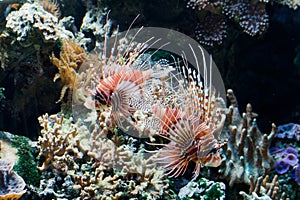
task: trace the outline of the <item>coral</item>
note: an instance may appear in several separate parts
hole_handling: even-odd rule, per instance
[[[96,43],[95,45],[96,47],[100,47],[99,41],[100,42],[101,40],[102,42],[105,37],[110,31],[111,25],[111,21],[107,20],[107,16],[108,12],[103,9],[91,8],[91,9],[87,11],[83,19],[83,22],[80,28],[80,32],[82,32],[85,36],[90,38],[89,44],[90,43]]]
[[[60,52],[60,56],[59,58],[55,57],[54,52],[50,58],[50,61],[58,68],[59,72],[55,76],[53,80],[56,81],[59,77],[64,84],[63,88],[61,90],[61,94],[59,99],[58,102],[60,102],[63,98],[68,88],[70,90],[69,95],[71,96],[74,85],[77,75],[77,71],[86,58],[86,54],[84,49],[73,41],[72,41],[68,39],[64,39],[62,42],[62,48]]]
[[[59,172],[64,173],[68,170],[66,164],[66,154],[70,152],[74,153],[74,158],[80,158],[83,156],[78,152],[76,152],[74,146],[78,145],[78,140],[76,137],[78,133],[75,127],[70,125],[69,121],[64,119],[63,115],[59,116],[54,115],[49,117],[47,113],[41,117],[38,118],[40,124],[43,129],[41,130],[41,134],[38,139],[38,143],[39,155],[40,157],[44,158],[42,166],[38,167],[39,170],[44,171],[50,167],[58,170]]]
[[[270,151],[271,154],[275,154],[277,159],[276,160],[275,165],[275,169],[278,174],[283,174],[287,172],[290,168],[298,164],[298,154],[297,150],[291,147],[289,147],[285,149],[271,148]]]
[[[192,181],[182,188],[180,190],[178,195],[180,199],[187,199],[192,200],[197,199],[206,200],[210,200],[214,199],[223,200],[225,199],[225,191],[226,187],[224,183],[211,181],[205,178],[201,178],[196,182]]]
[[[37,169],[37,163],[34,156],[36,152],[35,153],[35,149],[31,146],[33,145],[31,141],[25,137],[15,135],[12,139],[12,146],[16,148],[17,148],[17,155],[19,158],[14,167],[14,169],[24,180],[27,184],[28,185],[38,186],[40,181],[41,177]]]
[[[242,8],[242,12],[239,20],[239,24],[243,29],[246,33],[252,36],[259,35],[263,34],[267,29],[268,25],[268,16],[265,9],[265,3],[261,3],[259,2],[256,4],[249,3],[251,4],[246,4],[244,8]]]
[[[10,199],[18,199],[27,191],[25,190],[24,189],[26,184],[25,183],[23,179],[17,174],[13,171],[12,170],[13,166],[12,162],[2,159],[0,161],[0,198],[1,200]]]
[[[291,123],[283,125],[277,127],[276,136],[274,137],[284,139],[282,138],[292,139],[298,141],[300,141],[300,125],[298,124]]]
[[[215,10],[220,8],[225,5],[225,1],[215,0],[190,0],[189,2],[188,0],[187,6],[193,8],[191,9],[195,9],[197,8],[199,10],[205,9],[210,10]]]
[[[98,199],[126,197],[151,199],[158,198],[166,193],[168,185],[162,170],[157,170],[155,164],[151,162],[151,159],[146,159],[142,148],[135,154],[133,144],[135,140],[129,138],[127,144],[123,144],[123,137],[115,135],[117,133],[112,130],[103,123],[96,125],[91,131],[79,120],[75,125],[72,121],[72,118],[68,119],[58,115],[45,115],[39,118],[42,128],[41,134],[38,144],[38,148],[45,159],[42,167],[39,167],[45,176],[40,189],[39,196],[49,195],[58,198],[70,198],[69,194],[70,195],[77,195],[71,198],[79,197],[82,199]],[[113,138],[108,138],[108,134],[113,134]],[[72,135],[76,129],[76,136]],[[50,162],[48,158],[53,158]]]
[[[23,135],[34,138],[38,136],[38,123],[36,119],[41,112],[55,112],[59,109],[55,102],[59,96],[60,85],[51,82],[55,72],[55,67],[49,61],[49,55],[59,43],[61,38],[74,38],[73,33],[67,30],[59,23],[57,18],[50,13],[44,10],[38,2],[33,3],[26,3],[21,5],[19,10],[10,12],[6,19],[6,24],[0,36],[0,50],[1,64],[4,69],[1,73],[0,76],[2,86],[11,88],[7,101],[8,106],[6,106],[2,116],[9,116],[5,118],[8,123],[4,123],[5,129],[21,132]],[[17,126],[14,124],[20,124]]]
[[[56,0],[37,0],[37,1],[44,9],[46,11],[50,13],[54,16],[58,18],[59,18],[61,14],[60,11],[59,5]]]
[[[237,101],[232,90],[228,90],[227,95],[231,104],[228,111],[225,125],[222,131],[221,136],[224,140],[228,140],[225,146],[223,155],[225,156],[219,170],[223,177],[229,180],[229,184],[231,187],[235,183],[243,183],[250,184],[250,180],[249,177],[251,176],[255,179],[268,173],[273,167],[274,162],[273,158],[269,153],[270,144],[275,135],[275,124],[272,128],[272,131],[269,135],[261,133],[257,127],[255,118],[257,114],[253,112],[250,104],[247,105],[246,109],[246,113],[240,116],[237,105]]]
[[[226,30],[227,26],[225,18],[227,17],[237,22],[243,30],[246,33],[252,36],[259,35],[263,34],[267,29],[268,25],[268,16],[265,8],[268,1],[252,0],[231,1],[227,0],[191,0],[187,2],[187,7],[191,7],[192,9],[205,10],[211,12],[211,14],[207,16],[212,19],[208,20],[210,22],[214,21],[214,23],[208,23],[200,29],[201,30],[199,33],[199,28],[196,29],[196,35],[197,39],[200,43],[212,46],[217,44],[221,44],[223,40],[226,36]],[[216,19],[223,19],[220,21],[216,21]],[[204,29],[208,27],[208,30]]]
[[[12,11],[6,18],[7,22],[6,27],[10,29],[11,31],[17,35],[17,41],[21,42],[25,42],[26,38],[30,37],[34,37],[34,32],[38,32],[42,37],[46,41],[51,41],[58,39],[58,35],[56,33],[56,26],[58,22],[58,19],[50,13],[46,12],[40,4],[36,3],[31,4],[26,2],[18,11]],[[29,44],[22,44],[27,46]]]
[[[274,175],[273,179],[268,182],[269,180],[269,175],[264,176],[266,177],[260,176],[255,182],[253,178],[254,177],[250,177],[250,185],[249,194],[243,191],[240,191],[239,195],[242,195],[244,200],[270,200],[274,199],[279,200],[283,200],[288,199],[285,193],[280,194],[279,182],[277,181],[278,177]]]
[[[196,38],[200,43],[212,46],[221,44],[223,40],[223,39],[227,37],[227,29],[226,18],[220,15],[214,15],[212,14],[208,16],[202,22],[198,24],[195,30]]]
[[[300,166],[299,162],[297,166],[296,166],[292,175],[296,182],[299,187],[300,185]]]

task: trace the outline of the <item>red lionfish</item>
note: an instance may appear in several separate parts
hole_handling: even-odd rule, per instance
[[[153,79],[162,79],[167,76],[169,72],[174,70],[163,60],[154,63],[150,61],[151,59],[151,54],[145,53],[152,46],[148,44],[154,38],[150,38],[144,43],[138,43],[134,41],[135,35],[129,40],[127,36],[128,32],[126,32],[125,36],[119,39],[116,37],[112,48],[108,49],[107,41],[108,37],[105,37],[104,46],[101,57],[96,64],[99,70],[98,70],[92,75],[94,76],[93,81],[95,85],[94,87],[88,89],[93,99],[86,100],[86,107],[93,108],[100,111],[103,109],[109,108],[111,113],[111,117],[118,127],[119,127],[126,131],[124,124],[132,126],[135,126],[138,121],[134,115],[139,112],[147,112],[151,111],[152,99],[148,96],[153,93],[146,93],[143,88],[148,87],[144,85],[151,85]],[[106,52],[110,50],[109,55]],[[153,44],[157,41],[153,41]],[[92,106],[89,104],[95,104]]]
[[[111,111],[111,117],[119,127],[124,128],[123,118],[131,126],[142,132],[149,131],[150,136],[157,135],[169,141],[167,144],[161,144],[152,143],[150,144],[163,147],[155,151],[156,155],[153,161],[160,165],[166,170],[168,175],[172,177],[176,177],[185,173],[191,161],[197,163],[194,172],[194,178],[199,175],[201,166],[209,166],[216,167],[220,165],[221,161],[219,150],[222,144],[218,143],[215,135],[221,128],[225,119],[224,115],[220,112],[218,102],[220,100],[216,95],[211,85],[207,80],[208,69],[211,76],[212,60],[210,60],[210,67],[207,67],[203,49],[199,46],[203,56],[204,76],[202,81],[200,75],[200,64],[197,59],[196,55],[194,55],[197,65],[195,70],[189,69],[186,61],[180,72],[174,72],[175,68],[169,63],[164,60],[160,60],[156,62],[151,62],[151,54],[146,52],[150,47],[146,45],[151,39],[144,43],[135,43],[132,38],[131,42],[126,39],[127,32],[125,37],[120,40],[118,45],[116,40],[111,51],[110,56],[106,56],[106,41],[105,39],[103,53],[99,63],[101,67],[100,75],[94,78],[95,87],[90,90],[97,108],[101,110],[103,106],[110,107]],[[194,53],[192,46],[191,51]]]
[[[153,114],[159,119],[161,128],[158,133],[159,136],[164,138],[169,142],[166,144],[153,144],[159,146],[163,147],[156,151],[157,155],[153,160],[164,168],[170,177],[176,177],[185,173],[191,161],[196,163],[194,174],[194,179],[199,175],[201,166],[218,167],[221,163],[221,158],[219,150],[224,143],[218,143],[215,134],[221,130],[225,120],[225,116],[222,112],[223,108],[222,103],[222,99],[217,97],[212,87],[212,76],[208,80],[207,75],[212,73],[212,59],[208,68],[202,47],[199,46],[203,56],[204,76],[203,82],[200,77],[200,65],[195,54],[194,55],[197,65],[196,71],[189,68],[187,62],[184,63],[182,70],[185,81],[182,85],[186,89],[179,94],[172,95],[185,99],[179,104],[171,105],[161,104],[157,104],[152,107]],[[190,46],[193,53],[194,49]]]

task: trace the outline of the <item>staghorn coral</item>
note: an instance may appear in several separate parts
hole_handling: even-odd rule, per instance
[[[281,195],[280,191],[279,182],[277,181],[278,177],[279,176],[275,175],[272,180],[269,180],[269,175],[264,176],[266,177],[261,176],[256,179],[258,180],[254,180],[252,176],[250,176],[250,185],[249,194],[243,191],[240,191],[239,195],[243,196],[243,200],[289,200],[289,198],[286,198],[286,194],[283,192]]]
[[[17,174],[13,171],[12,172],[13,165],[10,161],[2,159],[0,159],[0,198],[1,200],[12,199],[18,199],[27,191],[25,190],[24,189],[26,184],[25,183],[23,179]]]
[[[50,61],[58,68],[59,72],[55,76],[53,80],[56,81],[59,77],[64,84],[63,88],[61,90],[61,94],[59,99],[58,102],[60,102],[63,98],[68,88],[70,90],[69,93],[69,98],[72,94],[72,92],[77,75],[77,71],[86,58],[86,54],[84,49],[73,41],[68,39],[64,39],[62,42],[62,48],[60,52],[60,56],[59,58],[55,57],[54,52],[50,58]]]
[[[267,174],[273,167],[274,161],[272,157],[269,153],[269,146],[275,135],[275,124],[272,128],[272,132],[268,135],[260,132],[255,122],[257,114],[253,112],[250,104],[247,105],[246,109],[246,113],[240,116],[237,105],[237,101],[232,90],[228,90],[227,95],[231,104],[228,111],[225,125],[221,134],[222,139],[227,140],[227,144],[224,149],[224,156],[219,173],[221,173],[223,177],[229,180],[229,185],[232,187],[234,183],[243,183],[250,184],[250,176],[256,179],[260,176]]]

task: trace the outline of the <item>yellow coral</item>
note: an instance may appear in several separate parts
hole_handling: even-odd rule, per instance
[[[58,68],[59,72],[55,76],[53,80],[54,81],[56,81],[59,77],[64,84],[64,85],[61,91],[60,99],[57,101],[59,102],[61,101],[65,94],[67,90],[68,89],[72,91],[74,88],[74,84],[77,76],[77,70],[86,58],[86,53],[84,49],[73,41],[69,39],[65,39],[61,42],[63,43],[59,58],[55,57],[54,52],[50,57],[50,61]],[[71,92],[69,94],[70,95],[73,93]]]
[[[60,10],[58,2],[55,0],[38,0],[38,3],[43,6],[44,10],[52,14],[58,18],[59,18],[61,13],[60,14]]]

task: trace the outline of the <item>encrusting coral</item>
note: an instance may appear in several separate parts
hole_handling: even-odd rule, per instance
[[[6,27],[8,28],[17,35],[17,40],[21,42],[25,45],[29,45],[24,43],[27,37],[34,37],[33,35],[35,31],[39,33],[45,41],[51,41],[58,39],[58,36],[56,27],[58,22],[58,18],[54,16],[50,13],[45,11],[41,5],[37,3],[29,4],[31,3],[25,3],[20,9],[16,11],[12,11],[6,18],[7,22]]]
[[[6,200],[13,199],[15,200],[21,198],[21,196],[27,191],[25,190],[24,189],[26,184],[25,183],[23,179],[17,174],[13,171],[12,172],[13,164],[9,161],[4,159],[0,159],[0,200]]]
[[[221,167],[219,170],[223,177],[229,180],[229,184],[231,187],[235,183],[243,183],[250,184],[250,175],[255,179],[268,173],[273,167],[274,162],[273,158],[269,153],[270,144],[275,135],[275,125],[273,125],[271,133],[269,135],[261,133],[257,127],[255,118],[257,114],[253,112],[250,104],[247,105],[246,109],[246,113],[240,116],[237,105],[237,101],[232,90],[228,90],[227,95],[231,104],[228,111],[225,125],[221,134],[221,137],[225,140],[227,140],[227,144],[224,149],[223,155],[225,156],[222,162]]]

